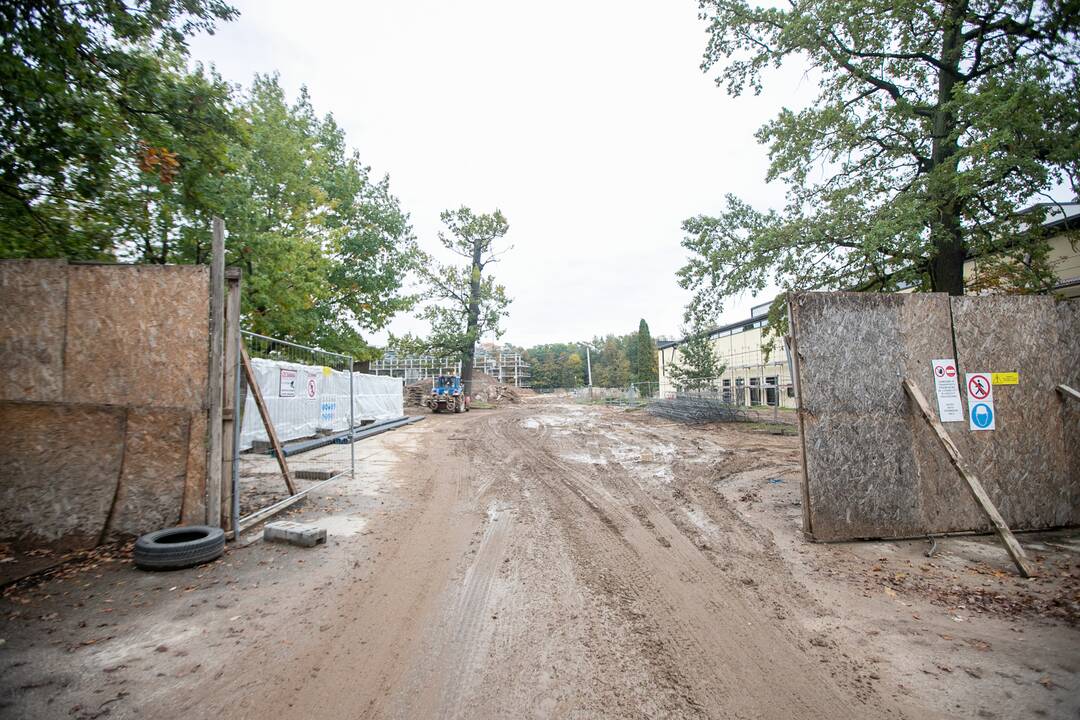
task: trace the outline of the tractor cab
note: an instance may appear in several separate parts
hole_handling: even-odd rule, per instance
[[[449,411],[458,413],[468,411],[468,399],[464,394],[460,377],[452,375],[441,375],[433,378],[431,394],[425,404],[435,412]]]

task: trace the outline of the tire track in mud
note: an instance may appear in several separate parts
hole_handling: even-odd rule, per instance
[[[674,695],[685,713],[713,717],[856,717],[838,688],[782,634],[768,625],[772,619],[751,608],[733,586],[738,579],[726,576],[696,547],[634,482],[618,477],[621,466],[592,466],[592,477],[558,460],[549,446],[550,435],[531,438],[515,424],[502,423],[497,430],[502,441],[520,449],[554,504],[563,506],[561,516],[585,582],[607,597],[640,637],[661,683]],[[604,527],[604,531],[592,532],[580,522],[580,508],[572,497],[581,502]]]

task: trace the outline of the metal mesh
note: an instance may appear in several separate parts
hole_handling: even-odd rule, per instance
[[[251,359],[251,366],[262,397],[262,403],[272,422],[294,490],[300,492],[318,483],[344,475],[354,475],[355,388],[352,357],[243,331],[242,340]],[[238,431],[238,455],[234,464],[241,522],[256,512],[288,498],[292,493],[287,483],[246,373],[241,370],[239,400],[242,411]]]

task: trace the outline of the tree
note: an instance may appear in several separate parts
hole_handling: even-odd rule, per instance
[[[696,328],[686,333],[684,341],[677,346],[678,354],[678,361],[668,366],[668,374],[678,391],[689,391],[715,388],[717,378],[722,375],[726,367],[717,357],[710,337],[707,331]]]
[[[1061,181],[1080,192],[1080,76],[1080,7],[1075,3],[1044,3],[1033,0],[819,0],[776,7],[751,6],[743,0],[698,0],[710,34],[702,69],[720,68],[717,81],[733,96],[762,89],[765,70],[792,61],[805,63],[819,83],[819,97],[804,110],[785,109],[756,133],[759,141],[769,145],[769,181],[782,180],[789,186],[784,212],[760,211],[731,195],[719,216],[686,219],[684,244],[692,256],[679,273],[680,285],[695,292],[687,316],[705,323],[720,312],[725,296],[775,283],[785,289],[857,289],[886,291],[904,287],[961,294],[964,290],[964,258],[1010,251],[1038,260],[1042,237],[1023,228],[1039,226],[1040,212],[1019,212],[1033,197],[1047,197]]]
[[[651,336],[648,325],[645,320],[641,318],[638,331],[634,337],[635,357],[635,365],[633,369],[634,383],[656,383],[658,379],[658,363],[656,347]]]
[[[412,307],[414,298],[402,290],[407,272],[415,266],[417,249],[408,218],[390,192],[388,178],[374,180],[355,152],[348,150],[343,132],[331,116],[319,119],[305,88],[291,105],[276,76],[257,76],[238,109],[245,129],[244,141],[229,148],[235,170],[217,183],[217,212],[228,221],[227,262],[244,270],[244,319],[248,327],[257,332],[367,359],[378,355],[363,339],[361,332],[381,330],[395,313]],[[206,257],[205,236],[201,236],[182,259],[199,263]]]
[[[430,301],[421,311],[421,317],[430,324],[431,330],[427,338],[421,339],[409,335],[390,339],[394,346],[408,353],[430,353],[440,356],[455,355],[461,357],[462,379],[466,395],[471,395],[476,344],[481,336],[490,332],[500,338],[502,334],[501,319],[507,316],[510,301],[503,286],[489,276],[484,277],[484,268],[498,260],[509,248],[497,250],[494,243],[505,236],[509,229],[507,220],[498,208],[492,214],[478,214],[463,206],[456,210],[446,210],[439,216],[449,232],[439,232],[439,238],[443,247],[468,261],[464,266],[440,264],[428,259],[422,262],[421,278],[428,288],[424,298]]]
[[[227,86],[217,76],[186,71],[186,37],[199,30],[212,31],[215,21],[233,19],[236,11],[219,0],[162,0],[158,2],[106,2],[102,0],[38,1],[0,4],[0,169],[0,252],[7,257],[61,257],[95,259],[114,257],[120,230],[147,239],[160,233],[155,221],[162,196],[174,203],[197,203],[205,177],[221,171],[224,165],[224,139],[230,133]]]
[[[620,388],[627,387],[631,381],[632,371],[630,360],[628,356],[628,338],[609,334],[603,339],[597,338],[591,343],[596,350],[591,356],[593,383],[597,387]]]
[[[540,389],[573,388],[582,386],[585,381],[585,363],[579,352],[580,344],[554,343],[532,347],[525,351],[525,360],[530,364],[531,386]]]

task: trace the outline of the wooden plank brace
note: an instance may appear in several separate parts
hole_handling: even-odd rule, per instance
[[[973,497],[991,523],[1022,577],[1029,578],[1036,575],[1022,547],[1013,535],[970,466],[966,463],[952,439],[947,433],[918,387],[910,379],[904,378],[903,383],[904,389],[914,402],[946,451],[952,463],[966,483]]]
[[[250,390],[254,398],[276,458],[290,495],[296,495],[297,492],[289,471],[285,456],[277,436],[275,428],[255,377],[251,361],[245,345],[241,343],[241,357],[245,376]]]

